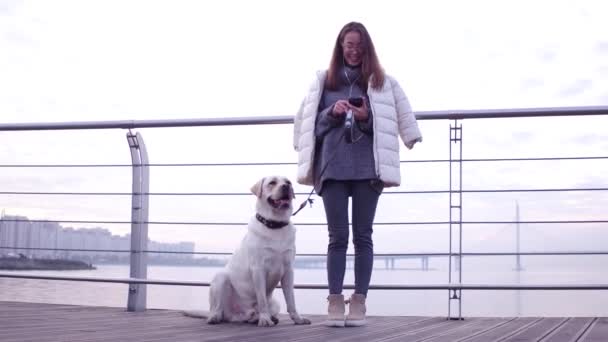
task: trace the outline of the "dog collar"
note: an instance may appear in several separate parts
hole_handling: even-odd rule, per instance
[[[258,213],[256,213],[256,219],[270,229],[279,229],[284,227],[289,224],[289,222],[281,221],[269,220],[265,218]]]

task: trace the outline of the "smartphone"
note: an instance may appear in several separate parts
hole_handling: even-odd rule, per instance
[[[348,99],[348,102],[352,105],[356,107],[361,107],[363,104],[363,98],[361,97],[352,97]]]

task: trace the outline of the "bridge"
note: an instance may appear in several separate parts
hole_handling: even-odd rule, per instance
[[[446,258],[446,254],[428,255],[389,255],[378,254],[374,255],[375,269],[396,270],[416,270],[429,271],[429,258],[438,257]],[[294,263],[295,267],[313,269],[326,269],[326,257],[317,254],[313,254],[309,256],[305,254],[299,254]],[[419,266],[418,267],[406,266],[397,264],[400,261],[410,261],[412,260],[417,261]],[[351,270],[354,266],[354,255],[347,255],[347,260],[346,267]]]

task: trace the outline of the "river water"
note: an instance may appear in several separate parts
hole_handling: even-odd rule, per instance
[[[492,291],[463,291],[462,302],[463,316],[608,316],[608,291],[512,291],[508,290]],[[125,307],[127,300],[127,285],[102,283],[32,280],[0,278],[0,301],[17,301],[102,306]],[[608,283],[608,273],[598,266],[594,267],[529,268],[519,273],[505,267],[463,272],[463,282],[493,284],[507,283],[538,284],[556,283],[577,284],[591,284]],[[448,290],[370,290],[368,297],[368,314],[373,315],[447,315]],[[204,287],[148,285],[148,307],[171,309],[208,309],[208,288]],[[432,284],[447,283],[447,271],[440,269],[420,270],[408,268],[390,270],[380,268],[373,271],[372,284]],[[209,282],[219,268],[192,266],[148,266],[148,278],[153,279],[199,281]],[[76,271],[29,271],[20,273],[72,276],[116,278],[129,277],[129,265],[100,265],[96,270]],[[296,302],[300,313],[319,314],[326,312],[326,302],[327,290],[298,290],[296,292]],[[326,284],[325,270],[297,268],[295,272],[296,283]],[[274,294],[281,304],[283,313],[285,308],[282,292],[278,290]],[[353,284],[352,269],[347,269],[345,283]],[[350,290],[346,290],[345,295],[350,294]]]

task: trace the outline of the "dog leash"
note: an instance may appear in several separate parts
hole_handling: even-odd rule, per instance
[[[310,205],[312,208],[313,200],[311,197],[314,192],[314,187],[313,187],[306,200],[303,201],[299,207],[292,215],[293,216],[294,216],[305,207],[307,203],[310,203]]]
[[[291,215],[294,216],[303,209],[306,205],[308,203],[309,203],[311,208],[314,201],[312,198],[311,198],[315,190],[314,189],[314,185],[313,188],[306,199],[302,202],[298,209]],[[338,150],[336,150],[338,149],[334,150],[331,156],[322,169],[319,178],[323,175],[331,161],[334,159]],[[345,137],[345,135],[346,131],[344,129],[343,132],[340,137],[338,141],[338,145]],[[352,143],[354,143],[361,139],[362,136],[360,136],[359,139],[353,140]],[[352,130],[352,125],[351,128]]]
[[[356,140],[354,134],[355,133],[354,129],[354,125],[351,124],[350,127],[344,129],[337,143],[339,143],[344,139],[348,129],[349,130],[350,140],[349,144],[353,144],[357,142],[362,138],[364,134],[361,134]],[[311,197],[314,192],[314,185],[313,188],[306,199],[301,204],[297,210],[291,215],[294,216],[305,207],[308,202],[311,208],[314,201]],[[335,158],[337,152],[337,148],[332,154],[330,158],[324,166],[321,171],[319,177],[321,177],[327,168],[330,162]]]

